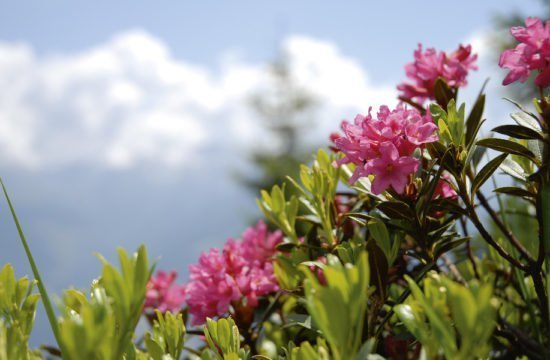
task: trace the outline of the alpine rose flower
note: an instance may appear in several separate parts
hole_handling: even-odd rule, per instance
[[[441,198],[451,200],[458,200],[458,195],[455,190],[451,186],[451,177],[447,172],[443,172],[435,189],[433,196],[434,199]]]
[[[174,284],[177,274],[176,270],[168,273],[164,271],[158,271],[156,276],[152,276],[147,285],[144,309],[148,311],[152,311],[156,309],[163,313],[168,311],[173,312],[179,312],[184,304],[186,291],[185,286]]]
[[[242,235],[242,240],[228,239],[221,253],[218,249],[212,249],[207,253],[201,254],[198,264],[189,266],[190,280],[187,286],[187,301],[189,312],[192,316],[192,324],[197,325],[204,323],[207,317],[213,317],[221,315],[230,311],[230,307],[237,304],[241,307],[252,308],[258,306],[258,297],[278,291],[279,287],[273,271],[272,258],[276,251],[276,247],[283,239],[282,231],[269,232],[265,223],[259,221],[255,227],[248,228]]]
[[[372,190],[374,194],[379,194],[391,186],[397,193],[403,193],[408,182],[409,175],[417,170],[418,166],[418,160],[409,156],[400,156],[396,147],[390,142],[385,142],[380,145],[380,157],[369,161],[367,165],[368,171],[376,176],[372,184]]]
[[[525,82],[533,70],[541,71],[535,79],[535,85],[542,87],[550,87],[550,20],[546,20],[543,24],[540,18],[530,17],[525,20],[526,27],[512,27],[510,31],[514,38],[520,42],[514,49],[507,49],[501,55],[499,61],[499,66],[510,70],[503,81],[503,85],[507,85],[516,81]]]
[[[336,161],[335,166],[352,163],[357,166],[350,180],[353,184],[357,179],[370,175],[375,175],[372,185],[373,193],[378,194],[392,187],[398,194],[403,192],[411,174],[417,170],[419,160],[412,156],[414,151],[425,144],[437,141],[438,137],[436,133],[437,128],[429,113],[423,116],[417,109],[407,109],[403,104],[399,104],[392,112],[387,106],[381,106],[375,119],[371,114],[371,108],[367,116],[357,115],[353,124],[344,121],[341,126],[345,135],[334,139],[335,147],[346,155],[342,158]]]
[[[420,43],[417,50],[414,53],[414,62],[407,64],[405,67],[407,77],[413,82],[409,83],[402,83],[397,87],[402,93],[402,97],[408,99],[413,99],[422,104],[426,99],[435,99],[434,89],[437,78],[442,78],[451,87],[458,88],[467,85],[466,78],[470,70],[477,70],[475,63],[477,55],[471,53],[471,45],[464,46],[460,45],[456,51],[449,55],[441,51],[439,53],[433,48],[429,48],[424,51]]]

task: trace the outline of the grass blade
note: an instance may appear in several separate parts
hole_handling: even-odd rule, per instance
[[[17,216],[2,179],[0,177],[0,182],[5,197],[7,201],[22,244],[26,253],[30,265],[34,276],[38,283],[37,284],[47,315],[51,327],[57,343],[60,348],[62,347],[62,343],[60,340],[58,325],[55,313],[43,282],[35,262],[19,222]]]

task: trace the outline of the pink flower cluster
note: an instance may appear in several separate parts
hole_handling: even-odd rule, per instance
[[[540,72],[534,81],[536,85],[542,87],[550,87],[550,20],[546,20],[543,24],[540,18],[530,17],[525,20],[526,27],[511,27],[511,33],[520,43],[513,49],[508,49],[503,52],[499,60],[499,66],[510,70],[503,82],[503,85],[507,85],[516,81],[525,82],[529,76],[530,72],[534,70],[539,70]]]
[[[413,81],[410,83],[402,83],[397,87],[402,93],[403,98],[410,99],[422,103],[428,99],[434,99],[434,89],[437,78],[442,78],[451,87],[458,88],[467,85],[466,78],[468,74],[469,70],[477,70],[475,63],[478,55],[472,55],[470,45],[464,46],[460,45],[456,51],[449,55],[441,51],[439,53],[433,48],[428,48],[424,52],[420,43],[417,50],[414,53],[414,62],[407,64],[405,67],[407,77]]]
[[[437,141],[438,137],[436,133],[437,127],[429,114],[422,116],[417,109],[407,109],[403,104],[399,104],[392,112],[387,106],[381,106],[375,119],[371,114],[371,108],[367,116],[357,115],[353,124],[344,121],[341,126],[345,135],[334,140],[336,147],[346,155],[337,161],[336,165],[352,163],[357,166],[350,180],[353,184],[358,178],[374,174],[374,180],[372,184],[372,192],[378,194],[390,188],[399,193],[403,193],[411,175],[417,170],[419,160],[412,156],[414,151],[424,144]]]
[[[146,295],[144,309],[151,312],[156,309],[162,312],[179,312],[184,305],[186,292],[185,286],[174,284],[177,274],[176,270],[168,273],[164,271],[158,271],[156,276],[152,276],[147,285]]]
[[[192,321],[195,326],[204,323],[207,317],[214,317],[228,312],[231,305],[237,302],[249,308],[257,307],[258,297],[275,292],[279,289],[277,281],[273,271],[272,258],[276,251],[276,246],[283,240],[283,235],[279,230],[270,234],[264,222],[259,221],[255,227],[248,228],[242,235],[242,240],[229,239],[221,252],[217,249],[212,249],[207,253],[201,254],[198,264],[189,266],[190,280],[187,286],[187,301],[189,312],[193,317]]]

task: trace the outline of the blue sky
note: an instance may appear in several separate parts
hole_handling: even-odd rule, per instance
[[[214,66],[228,50],[242,51],[249,60],[256,61],[269,59],[277,50],[281,39],[290,34],[303,34],[336,43],[342,52],[357,59],[368,69],[378,69],[371,75],[377,80],[401,68],[403,56],[407,56],[419,41],[440,48],[462,41],[473,32],[490,27],[488,20],[498,13],[506,13],[519,9],[527,14],[540,13],[541,5],[537,0],[515,1],[510,0],[445,2],[434,0],[412,1],[347,1],[343,2],[299,1],[169,1],[157,2],[135,1],[97,1],[91,2],[35,1],[3,2],[0,18],[0,34],[4,40],[31,42],[38,53],[76,51],[104,41],[115,33],[135,28],[144,29],[169,44],[174,54],[189,61]]]
[[[486,44],[492,16],[522,7],[524,14],[540,14],[541,6],[537,1],[463,1],[452,4],[441,1],[351,1],[347,2],[291,1],[264,2],[256,1],[77,2],[38,1],[0,2],[0,174],[8,186],[48,287],[57,293],[70,286],[85,288],[100,269],[94,251],[112,258],[117,245],[132,250],[146,242],[153,258],[162,257],[158,267],[179,270],[185,279],[186,269],[202,250],[221,244],[227,237],[239,235],[251,218],[258,214],[253,195],[234,182],[235,170],[252,171],[246,157],[251,148],[272,145],[247,104],[248,96],[269,86],[264,66],[282,50],[290,57],[292,71],[298,82],[316,93],[323,101],[315,127],[304,141],[321,144],[343,118],[349,118],[373,105],[395,102],[395,84],[404,78],[403,64],[410,61],[417,42],[452,51],[460,42],[473,41],[481,55],[480,67],[491,59]],[[0,263],[13,262],[18,274],[30,273],[5,205],[0,205]],[[487,75],[493,76],[492,86],[497,89],[501,72],[487,66],[471,76],[470,93],[475,93]],[[51,341],[43,314],[39,314],[33,342]],[[507,109],[493,95],[489,115],[498,120]]]

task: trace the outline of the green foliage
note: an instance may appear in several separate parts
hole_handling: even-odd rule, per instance
[[[465,104],[462,104],[458,110],[454,99],[451,99],[448,103],[445,111],[439,104],[432,104],[429,108],[435,123],[438,125],[439,129],[440,142],[444,145],[454,144],[457,145],[464,145],[465,139],[465,134],[464,130],[465,122]]]
[[[283,231],[286,236],[290,238],[293,242],[297,242],[298,238],[295,227],[296,217],[298,213],[298,199],[293,195],[288,202],[285,198],[285,185],[283,184],[282,188],[277,185],[274,185],[270,193],[264,190],[261,191],[261,199],[257,200],[258,205],[268,220],[274,224]]]
[[[387,260],[387,264],[392,264],[395,260],[398,254],[400,242],[394,238],[390,237],[390,234],[384,222],[380,219],[372,217],[368,222],[367,225],[370,234],[375,241],[378,246],[383,252]]]
[[[37,281],[32,281],[25,277],[18,279],[15,276],[14,270],[11,264],[6,264],[0,271],[0,360],[8,360],[29,359],[40,358],[36,354],[29,349],[28,342],[33,327],[37,305],[41,295],[32,292]]]
[[[204,327],[204,334],[210,350],[203,352],[202,359],[207,360],[211,359],[226,360],[244,360],[248,359],[249,355],[247,350],[241,348],[240,335],[238,328],[232,318],[222,318],[216,321],[207,317],[207,321]]]
[[[146,248],[143,244],[131,258],[122,248],[118,250],[119,259],[121,270],[120,272],[103,258],[103,269],[99,284],[105,288],[106,294],[114,299],[113,306],[117,327],[117,333],[119,340],[117,343],[116,354],[122,354],[129,345],[132,338],[134,329],[137,325],[141,315],[146,290],[146,286],[153,270],[149,265]]]
[[[64,294],[64,302],[65,306],[59,326],[62,343],[64,347],[63,358],[68,359],[112,359],[121,358],[122,353],[116,353],[120,339],[116,331],[117,325],[111,301],[102,287],[97,286],[92,289],[89,300],[83,293],[71,289]]]
[[[412,297],[407,304],[396,305],[394,309],[399,318],[422,345],[427,358],[436,358],[442,354],[448,359],[486,358],[491,347],[489,340],[496,325],[497,304],[492,294],[492,286],[488,284],[480,284],[476,281],[470,282],[468,287],[455,282],[433,271],[424,281],[424,291],[410,277],[406,278],[412,293]]]
[[[313,345],[310,343],[305,341],[300,344],[300,346],[296,346],[293,342],[290,342],[287,347],[283,349],[286,360],[329,360],[330,358],[328,350],[326,343],[322,338],[317,338],[317,344]]]
[[[282,289],[289,290],[293,290],[300,286],[305,276],[300,270],[298,265],[309,260],[308,253],[304,247],[296,247],[288,254],[282,254],[278,255],[274,264],[274,273]]]
[[[498,151],[523,157],[534,162],[535,163],[540,164],[534,153],[522,144],[510,140],[493,138],[489,138],[485,139],[480,139],[477,143],[478,146],[482,146]]]
[[[185,331],[185,327],[181,313],[176,315],[169,312],[163,314],[157,310],[156,313],[157,318],[154,322],[152,332],[145,335],[145,342],[148,354],[154,360],[179,359],[183,350]]]
[[[311,168],[302,164],[300,172],[300,179],[301,185],[291,178],[289,179],[301,193],[299,197],[300,202],[304,204],[312,216],[307,219],[320,224],[323,231],[326,242],[331,243],[334,241],[333,228],[333,218],[334,198],[340,175],[340,171],[332,165],[335,159],[333,154],[328,154],[320,148]]]
[[[63,357],[67,359],[78,359],[82,358],[99,359],[121,359],[129,349],[133,348],[132,339],[134,335],[134,331],[140,318],[148,280],[152,271],[149,265],[145,246],[140,246],[137,253],[131,257],[122,249],[118,250],[121,272],[103,258],[103,269],[101,277],[98,282],[94,283],[89,300],[80,292],[73,290],[65,291],[64,302],[64,315],[60,321],[61,342],[64,349]]]
[[[323,285],[313,273],[308,269],[303,270],[306,275],[305,290],[306,307],[313,320],[318,327],[329,344],[333,360],[343,360],[353,358],[360,348],[365,314],[367,307],[369,280],[369,272],[367,254],[363,252],[355,265],[349,264],[343,265],[337,257],[331,255],[327,256],[327,264],[321,266],[327,284]]]

